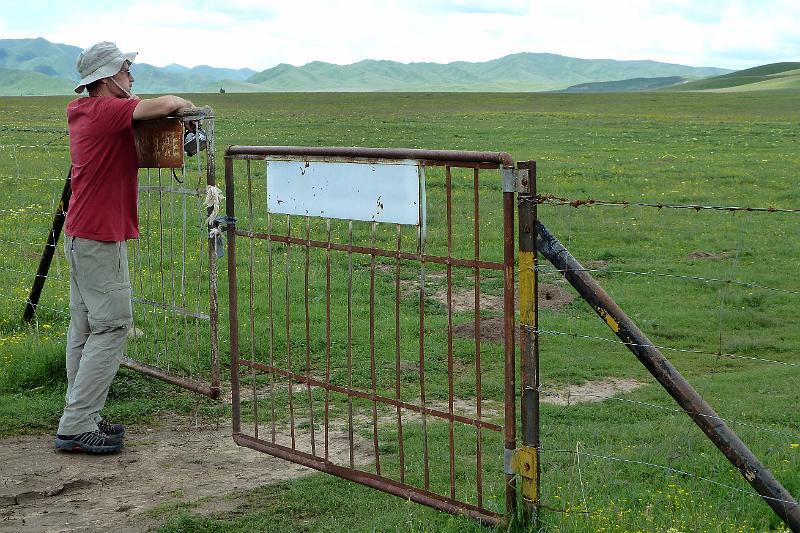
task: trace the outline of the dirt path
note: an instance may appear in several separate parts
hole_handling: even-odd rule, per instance
[[[128,428],[125,447],[120,453],[101,455],[56,452],[50,434],[0,439],[0,532],[94,532],[98,531],[139,532],[157,529],[162,521],[148,511],[162,504],[192,503],[192,513],[199,514],[234,510],[241,501],[232,494],[261,486],[310,474],[314,471],[235,444],[232,439],[230,420],[199,424],[189,417],[171,419],[159,428],[137,427]],[[642,383],[631,380],[609,378],[580,385],[543,391],[542,401],[562,405],[602,400],[638,388]],[[341,465],[349,462],[349,443],[347,431],[332,424],[329,450],[331,461]],[[356,465],[363,466],[372,463],[372,443],[355,434],[354,439],[354,458]],[[454,400],[454,411],[464,416],[475,417],[475,399]],[[502,403],[485,400],[482,409],[484,418],[501,418]],[[354,417],[356,425],[371,426],[372,416],[361,413]],[[378,418],[381,426],[394,425],[396,416],[393,411]],[[309,452],[311,444],[298,435],[297,449]],[[287,432],[279,429],[278,443],[289,446]],[[429,407],[446,411],[447,404],[432,402]],[[418,420],[414,412],[403,415],[406,422]],[[323,446],[321,435],[317,432],[317,447]]]
[[[160,522],[146,511],[162,503],[190,502],[205,498],[192,512],[208,513],[236,508],[237,502],[223,497],[231,493],[310,474],[312,470],[237,445],[232,441],[230,423],[199,426],[186,419],[179,419],[162,428],[128,428],[125,447],[120,453],[105,455],[62,453],[54,451],[51,435],[14,437],[0,440],[0,531],[41,532],[93,532],[98,531],[139,532],[157,528]],[[330,446],[332,460],[342,463],[348,459],[348,434],[332,434]],[[356,440],[355,451],[357,464],[370,463],[371,444]]]

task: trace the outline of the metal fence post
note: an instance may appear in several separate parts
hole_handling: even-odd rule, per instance
[[[68,172],[59,203],[54,214],[52,228],[47,238],[40,263],[35,276],[30,294],[27,300],[23,314],[23,320],[28,323],[32,321],[40,298],[59,239],[63,229],[71,195],[71,166]]]
[[[540,474],[539,459],[540,438],[539,431],[539,375],[537,274],[536,270],[535,227],[537,216],[535,200],[536,190],[536,161],[525,161],[517,164],[517,173],[519,245],[520,358],[521,382],[521,420],[522,446],[517,453],[517,471],[522,481],[522,491],[524,518],[526,523],[538,525],[539,489],[539,478]]]
[[[233,423],[233,431],[234,439],[241,431],[240,400],[239,365],[239,347],[238,300],[236,262],[236,246],[235,223],[226,224],[229,294],[230,360],[230,374],[232,399],[231,404]],[[235,219],[235,202],[234,193],[235,189],[233,160],[226,155],[224,163],[225,173],[225,185],[226,215],[232,223]]]
[[[218,280],[216,239],[209,235],[208,246],[209,276],[209,309],[211,333],[211,397],[217,399],[220,393],[220,383],[218,319]],[[215,141],[215,124],[214,115],[210,114],[206,123],[207,135],[206,164],[207,186],[216,186]],[[207,212],[210,217],[213,211],[213,206],[209,206]],[[214,226],[219,225],[214,221]]]
[[[506,179],[509,174],[513,175],[514,167],[504,167],[503,202],[504,232],[504,258],[503,262],[504,280],[504,339],[505,367],[505,392],[504,396],[505,410],[504,426],[506,463],[511,458],[512,468],[506,468],[506,510],[507,516],[512,517],[517,514],[517,476],[513,468],[513,459],[516,449],[516,401],[515,342],[514,335],[516,327],[515,321],[514,290],[515,247],[514,238],[514,201],[515,191],[513,181]]]

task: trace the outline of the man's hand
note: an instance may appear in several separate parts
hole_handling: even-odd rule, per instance
[[[145,120],[165,117],[171,115],[180,110],[188,110],[195,107],[190,101],[174,95],[167,95],[155,98],[140,100],[139,101],[133,113],[133,120]]]

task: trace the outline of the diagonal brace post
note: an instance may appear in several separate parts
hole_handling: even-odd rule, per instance
[[[800,506],[792,496],[727,425],[658,349],[547,228],[542,223],[536,222],[536,248],[553,264],[648,370],[714,444],[737,469],[780,518],[795,532],[800,533]]]

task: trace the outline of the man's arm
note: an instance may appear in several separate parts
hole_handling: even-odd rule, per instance
[[[166,117],[180,110],[193,108],[194,106],[191,102],[180,97],[172,95],[168,95],[155,98],[140,100],[133,112],[132,120],[145,120]]]

